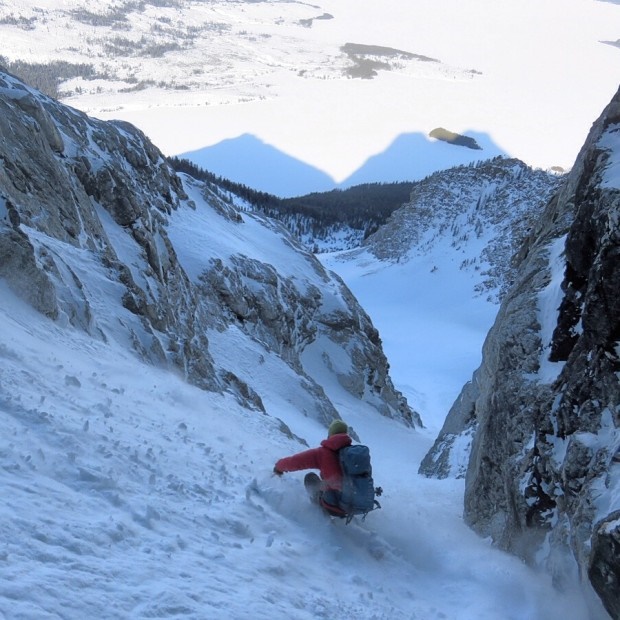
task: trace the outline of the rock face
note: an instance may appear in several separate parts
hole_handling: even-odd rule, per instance
[[[453,408],[443,430],[422,470],[428,475],[446,473],[444,465],[454,459],[448,454],[455,441],[474,435],[466,477],[465,520],[482,535],[491,536],[498,545],[548,569],[560,586],[578,577],[587,588],[591,584],[611,617],[620,618],[620,287],[620,90],[594,125],[574,167],[532,231],[519,256],[517,278],[502,303],[497,319],[484,344],[483,363]]]
[[[161,153],[135,128],[122,122],[102,123],[39,94],[8,74],[0,73],[0,275],[19,295],[58,324],[84,330],[93,337],[131,349],[147,361],[181,372],[189,381],[204,389],[230,392],[250,408],[265,411],[264,397],[270,386],[254,381],[252,372],[241,378],[225,361],[236,354],[229,333],[243,334],[243,344],[267,358],[284,362],[300,387],[308,414],[327,423],[338,414],[321,384],[321,373],[330,364],[342,387],[384,414],[410,424],[420,420],[392,384],[378,334],[371,321],[341,281],[325,271],[317,260],[291,239],[282,227],[261,217],[240,213],[197,182],[176,175]],[[179,257],[189,252],[182,239],[173,240],[173,223],[182,213],[201,212],[205,228],[215,224],[238,242],[228,246],[218,237],[206,238],[201,255],[208,256],[194,274]],[[295,276],[283,276],[270,261],[300,264]],[[252,240],[251,230],[270,230],[270,242]],[[338,350],[339,364],[331,363],[325,342],[330,351]],[[218,339],[220,355],[215,361],[211,339]],[[311,350],[324,366],[308,363]]]

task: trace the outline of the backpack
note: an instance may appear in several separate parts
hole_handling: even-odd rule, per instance
[[[338,451],[340,464],[343,476],[341,493],[338,506],[347,513],[347,524],[356,514],[366,516],[368,512],[381,507],[379,503],[375,498],[375,490],[372,473],[369,448],[364,445],[355,445],[345,446]]]

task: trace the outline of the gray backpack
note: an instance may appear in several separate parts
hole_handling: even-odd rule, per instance
[[[364,445],[352,445],[339,449],[339,459],[343,475],[342,490],[338,506],[347,513],[347,524],[356,514],[366,516],[368,512],[381,507],[379,503],[375,498],[376,493],[380,495],[380,489],[375,489],[372,475],[369,448]]]

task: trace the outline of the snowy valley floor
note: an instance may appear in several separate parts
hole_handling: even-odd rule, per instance
[[[161,618],[288,618],[539,620],[587,620],[587,613],[580,596],[554,592],[549,580],[475,536],[461,521],[462,482],[426,480],[416,474],[419,461],[433,440],[432,432],[408,430],[344,400],[337,405],[365,443],[371,444],[376,483],[384,486],[383,509],[350,526],[327,519],[312,507],[303,493],[302,473],[276,478],[270,472],[276,459],[304,448],[278,431],[278,415],[313,446],[324,436],[324,428],[290,411],[275,411],[271,417],[240,408],[233,399],[196,390],[173,375],[139,363],[131,355],[48,321],[20,302],[3,286],[0,292],[0,483],[3,493],[0,551],[0,617],[8,619]]]

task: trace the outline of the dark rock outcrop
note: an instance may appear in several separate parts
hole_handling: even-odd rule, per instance
[[[437,473],[430,465],[450,458],[441,454],[442,446],[450,450],[450,436],[474,435],[466,478],[465,519],[480,534],[491,537],[498,545],[548,569],[561,587],[580,577],[585,587],[592,585],[611,617],[619,618],[620,589],[619,585],[620,479],[620,163],[620,90],[594,125],[574,167],[532,231],[519,256],[516,282],[504,299],[496,321],[484,344],[482,365],[474,377],[479,392],[472,404],[470,385],[455,404],[424,473]]]

